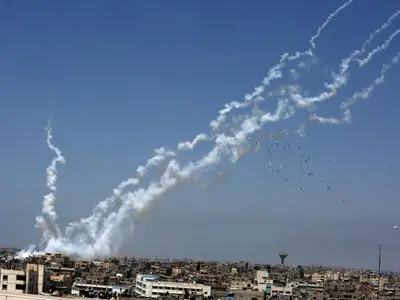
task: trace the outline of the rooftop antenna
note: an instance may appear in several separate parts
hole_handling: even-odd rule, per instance
[[[280,256],[282,267],[284,264],[284,262],[286,258],[288,255],[286,252],[280,252],[279,254],[279,258]]]
[[[378,283],[377,300],[381,299],[380,298],[380,290],[381,274],[381,253],[382,247],[381,238],[379,241],[378,254],[379,252],[378,259]]]

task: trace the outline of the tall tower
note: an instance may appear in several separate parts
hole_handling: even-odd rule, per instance
[[[279,253],[279,256],[281,260],[281,264],[284,265],[284,262],[286,258],[288,255],[286,252],[283,252]]]

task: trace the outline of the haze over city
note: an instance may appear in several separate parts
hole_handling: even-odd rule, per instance
[[[0,233],[3,244],[25,248],[35,243],[38,251],[46,250],[38,244],[44,232],[53,234],[52,230],[35,228],[35,218],[42,213],[43,196],[49,193],[46,183],[46,170],[55,154],[47,148],[45,127],[51,117],[52,143],[61,151],[67,163],[57,165],[57,192],[55,204],[58,226],[63,232],[67,225],[91,214],[93,207],[111,195],[120,182],[129,178],[140,177],[139,185],[129,187],[130,191],[160,180],[171,159],[177,160],[180,167],[170,176],[178,178],[179,184],[159,197],[143,212],[137,203],[149,198],[143,197],[132,203],[134,231],[125,232],[128,225],[122,223],[111,232],[123,235],[124,241],[115,254],[262,262],[277,261],[277,252],[288,251],[287,264],[320,264],[336,266],[376,268],[378,241],[382,239],[384,255],[383,269],[399,270],[398,252],[400,232],[392,227],[400,223],[397,187],[400,167],[398,133],[399,87],[397,83],[400,17],[394,15],[400,8],[399,2],[393,0],[378,4],[374,1],[269,1],[141,2],[137,1],[55,2],[42,0],[34,2],[15,1],[3,2],[0,14],[0,94],[3,104],[0,114],[2,209],[0,213]],[[312,49],[312,55],[287,60],[281,70],[283,75],[265,87],[264,99],[254,99],[246,108],[233,108],[218,132],[209,127],[226,103],[233,101],[243,102],[246,94],[253,93],[286,52],[292,55]],[[188,162],[201,160],[219,142],[224,145],[221,163],[211,163],[191,173],[185,167]],[[137,170],[162,146],[175,154],[139,177]],[[253,117],[258,123],[267,120],[261,130],[250,131],[232,144],[217,135],[221,132],[228,137],[247,130],[242,124]],[[343,62],[392,16],[390,23],[373,37],[359,56],[349,63],[347,71],[339,74]],[[380,77],[383,66],[393,63],[368,96],[353,103],[348,99]],[[200,132],[210,137],[191,150],[178,152],[177,143],[193,140]],[[279,122],[270,122],[280,102],[286,106]],[[308,101],[325,91],[333,93],[323,101]],[[350,3],[331,18],[327,18],[344,3]],[[114,205],[130,201],[129,194]],[[326,84],[339,84],[332,91]],[[54,249],[66,249],[61,242]],[[325,21],[329,22],[318,34]]]

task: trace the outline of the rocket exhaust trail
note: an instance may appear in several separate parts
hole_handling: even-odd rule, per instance
[[[316,48],[315,41],[320,36],[324,29],[334,18],[338,14],[355,0],[349,0],[342,5],[338,8],[326,18],[325,22],[319,27],[315,35],[311,37],[309,41],[310,47],[309,49],[303,52],[297,52],[293,55],[289,55],[288,53],[283,54],[280,62],[269,70],[268,76],[264,78],[260,86],[255,87],[254,92],[250,94],[246,94],[244,102],[240,102],[234,101],[225,104],[225,108],[219,111],[219,116],[214,120],[210,122],[210,125],[213,130],[217,130],[226,119],[226,115],[235,108],[244,108],[249,106],[255,102],[262,101],[265,99],[261,96],[264,92],[266,87],[268,87],[271,83],[273,81],[282,77],[281,69],[285,66],[287,62],[293,61],[303,56],[313,56],[312,50]]]
[[[232,162],[237,160],[233,154],[232,149],[239,146],[247,141],[247,136],[254,132],[268,122],[275,122],[282,118],[288,117],[286,114],[287,101],[280,101],[275,114],[267,113],[260,118],[249,118],[243,122],[240,130],[238,130],[234,136],[227,136],[219,133],[216,139],[214,148],[206,155],[201,159],[195,162],[190,162],[181,168],[176,160],[171,160],[166,169],[159,182],[150,184],[147,189],[140,188],[134,192],[129,192],[122,196],[124,200],[122,205],[117,213],[112,213],[106,221],[101,235],[97,237],[94,245],[88,245],[88,252],[91,253],[97,249],[101,245],[110,251],[107,255],[111,254],[114,247],[118,248],[121,242],[121,238],[118,234],[119,229],[124,221],[131,216],[132,211],[139,213],[158,198],[181,182],[186,181],[196,172],[204,170],[206,167],[218,164],[223,157],[231,157]],[[60,251],[55,240],[54,245],[49,244],[50,247],[45,251]]]
[[[57,163],[65,164],[65,159],[62,155],[61,151],[56,147],[52,144],[52,135],[51,120],[49,120],[48,124],[45,129],[47,134],[47,144],[49,149],[53,151],[56,155],[53,159],[51,163],[46,170],[47,174],[47,186],[51,192],[44,196],[44,200],[42,206],[42,213],[50,219],[50,224],[48,224],[42,216],[36,216],[36,222],[37,222],[36,226],[44,231],[46,235],[59,236],[61,235],[61,231],[56,223],[57,215],[55,208],[56,196],[57,190],[56,186],[57,178]]]
[[[322,117],[318,116],[314,113],[315,114],[310,115],[310,121],[317,121],[322,124],[330,124],[341,125],[347,123],[351,123],[351,118],[352,118],[350,109],[348,109],[344,111],[344,117],[341,119],[336,118],[332,117]]]
[[[356,50],[347,58],[343,60],[342,59],[342,63],[340,67],[340,74],[342,74],[346,72],[349,67],[349,63],[355,59],[356,57],[365,52],[367,47],[372,41],[375,37],[377,35],[385,29],[390,26],[393,20],[400,14],[400,10],[398,10],[388,18],[388,20],[377,29],[373,32],[371,33],[369,37],[363,44],[361,48],[361,49]]]
[[[331,117],[321,117],[314,114],[311,115],[310,118],[311,121],[315,120],[323,124],[334,124],[339,125],[351,122],[352,117],[351,115],[351,111],[349,107],[356,104],[360,100],[364,100],[370,97],[374,89],[380,85],[384,83],[386,72],[392,67],[397,64],[400,60],[400,52],[395,56],[394,56],[389,64],[384,64],[381,69],[380,76],[375,79],[369,86],[362,88],[362,90],[353,94],[348,100],[342,102],[340,106],[344,111],[344,115],[342,119]]]
[[[373,83],[368,86],[363,88],[361,92],[356,92],[358,93],[353,94],[353,96],[346,101],[341,104],[341,108],[343,109],[347,109],[351,106],[355,104],[361,99],[367,99],[371,94],[375,87],[376,87],[384,83],[386,72],[393,66],[399,62],[400,58],[400,51],[396,56],[392,58],[391,62],[388,64],[384,64],[380,72],[380,76],[373,81]]]
[[[326,21],[319,27],[316,34],[311,38],[309,42],[310,44],[310,52],[316,47],[314,42],[321,34],[323,30],[338,13],[343,10],[355,0],[350,0],[346,2],[327,17]]]
[[[387,49],[390,44],[391,41],[400,33],[400,29],[398,29],[392,34],[391,34],[389,38],[381,45],[377,47],[368,54],[366,58],[359,60],[358,60],[360,67],[364,66],[366,64],[371,60],[374,55],[386,49]]]
[[[92,219],[87,224],[79,223],[82,229],[71,225],[70,230],[66,230],[65,235],[57,237],[51,237],[48,241],[45,251],[64,253],[85,259],[108,256],[116,252],[121,245],[124,237],[121,233],[121,229],[127,220],[129,221],[170,190],[182,183],[190,181],[193,175],[201,174],[210,167],[218,164],[224,159],[228,159],[233,163],[238,162],[237,150],[243,147],[248,141],[249,136],[262,129],[265,124],[291,118],[297,112],[290,104],[290,98],[278,100],[278,107],[274,113],[269,112],[246,115],[244,119],[240,120],[239,129],[232,128],[232,135],[214,132],[211,140],[214,144],[212,150],[197,161],[190,161],[182,167],[174,156],[170,161],[159,181],[153,181],[146,189],[140,188],[132,192],[122,193],[122,189],[127,186],[121,183],[122,187],[117,194],[121,200],[121,204],[118,210],[109,214],[106,218]],[[86,233],[88,228],[97,228],[90,233],[93,237],[88,237]],[[284,54],[280,62],[287,60],[289,56]],[[136,182],[132,179],[131,183]]]
[[[391,22],[400,14],[400,10],[390,16],[386,22],[373,32],[372,32],[367,40],[363,44],[361,48],[351,53],[347,58],[343,59],[340,68],[340,74],[332,74],[334,81],[332,84],[325,83],[325,86],[331,91],[327,92],[323,92],[317,96],[313,97],[303,97],[300,93],[293,89],[288,89],[291,99],[295,102],[297,107],[302,108],[310,108],[317,102],[325,101],[335,96],[336,96],[338,90],[346,85],[348,81],[348,75],[347,71],[349,68],[349,64],[352,60],[356,60],[356,57],[365,52],[367,45],[372,41],[374,37],[386,28],[391,25]],[[342,112],[345,116],[341,119],[331,117],[327,118],[317,116],[315,113],[310,116],[310,121],[316,120],[324,124],[342,124],[351,122],[351,111],[347,110],[348,104],[342,103],[341,107],[346,111]],[[390,36],[384,43],[378,46],[369,53],[365,59],[357,60],[359,63],[359,67],[362,67],[372,60],[373,56],[378,53],[387,49],[396,35],[400,33],[400,28],[390,35]],[[357,100],[361,97],[365,97],[365,94],[368,90],[353,95]],[[298,132],[304,132],[304,128],[299,128]],[[376,85],[368,87],[371,91]],[[350,99],[347,101],[354,101]]]
[[[90,237],[95,238],[97,234],[99,229],[98,224],[101,219],[108,212],[110,208],[114,206],[117,199],[118,199],[125,188],[132,185],[134,186],[139,184],[139,178],[143,177],[151,167],[157,166],[164,162],[168,157],[172,157],[176,156],[175,152],[167,150],[163,147],[154,150],[155,154],[153,157],[149,158],[145,166],[139,166],[137,169],[137,177],[128,179],[120,183],[117,188],[113,189],[113,195],[98,203],[94,209],[89,217],[83,218],[76,222],[69,223],[66,229],[67,234],[79,228],[90,227],[86,229]]]
[[[310,40],[311,48],[306,51],[301,53],[299,52],[290,56],[286,53],[282,55],[280,62],[269,70],[268,76],[264,78],[262,84],[254,89],[254,93],[245,95],[245,101],[240,103],[240,102],[235,101],[225,104],[225,108],[219,111],[219,115],[217,119],[210,122],[210,126],[215,130],[226,120],[226,114],[230,112],[234,108],[244,108],[250,105],[255,100],[263,101],[263,97],[261,97],[267,86],[274,80],[282,77],[281,69],[283,68],[286,62],[294,60],[311,53],[311,49],[315,49],[315,45],[314,41],[319,37],[323,30],[337,14],[353,2],[355,0],[349,0],[329,15],[323,24],[318,28],[317,32]],[[210,140],[207,134],[201,133],[194,138],[192,142],[188,141],[178,143],[177,148],[178,151],[191,150],[200,142]],[[149,167],[148,166],[144,167],[140,166],[137,171],[139,176],[143,176],[145,172],[144,169]],[[170,156],[176,156],[172,151]]]
[[[299,52],[290,56],[286,53],[282,55],[280,62],[269,70],[268,76],[264,78],[262,84],[254,89],[254,93],[245,95],[245,101],[241,103],[236,101],[225,104],[225,108],[219,111],[220,114],[216,120],[211,121],[210,126],[216,131],[226,119],[226,114],[230,112],[233,108],[245,108],[252,104],[254,100],[262,101],[264,97],[260,96],[264,93],[266,87],[270,85],[272,81],[282,77],[281,69],[285,66],[286,62],[294,60],[311,53],[311,48],[306,51],[301,53]],[[93,211],[93,215],[86,218],[82,218],[80,222],[82,223],[86,223],[91,220],[100,218],[102,214],[107,212],[108,208],[113,205],[119,194],[121,194],[124,188],[130,185],[138,185],[140,177],[144,176],[149,168],[157,165],[163,161],[168,157],[173,157],[177,155],[171,151],[166,151],[163,147],[155,150],[156,155],[148,160],[147,166],[139,166],[137,170],[137,177],[128,179],[125,184],[121,183],[117,189],[114,189],[114,194],[98,204]],[[323,24],[318,28],[317,33],[310,39],[310,43],[314,49],[315,47],[314,41],[319,37],[323,30],[338,13],[354,1],[355,0],[349,0],[329,15]],[[201,141],[207,141],[211,139],[208,135],[201,133],[194,138],[192,142],[188,141],[178,143],[177,148],[178,151],[191,150]],[[78,226],[79,222],[75,222],[73,226]],[[163,153],[157,153],[157,150],[162,150]],[[98,229],[91,229],[91,232]]]
[[[339,76],[335,74],[336,78],[343,78],[340,76],[345,76],[347,70],[349,69],[351,61],[357,61],[361,68],[371,61],[374,55],[388,48],[392,40],[400,33],[400,28],[391,34],[387,40],[382,44],[378,46],[368,53],[366,58],[362,59],[356,59],[359,55],[364,53],[367,47],[378,34],[391,25],[393,20],[400,15],[400,10],[398,10],[388,18],[388,20],[373,32],[372,32],[367,40],[363,44],[361,48],[356,50],[343,60],[340,66],[340,71]],[[347,84],[346,81],[337,80],[336,83],[324,85],[332,92],[325,92],[316,97],[306,99],[295,95],[296,101],[299,101],[300,105],[305,106],[311,105],[316,102],[324,101],[336,95],[337,89],[341,87],[341,83]],[[311,122],[315,120],[323,124],[335,124],[339,125],[351,122],[351,112],[343,102],[340,108],[344,109],[343,118],[340,119],[332,117],[320,117],[313,113],[310,117]],[[356,92],[353,97],[358,97]]]
[[[348,84],[348,75],[347,71],[349,67],[349,61],[354,60],[354,56],[363,53],[363,49],[354,51],[349,57],[342,60],[342,63],[340,67],[340,73],[338,74],[332,73],[332,75],[334,82],[330,84],[325,83],[326,88],[328,88],[329,92],[323,92],[317,96],[313,97],[304,97],[299,93],[295,93],[291,94],[291,97],[298,107],[305,108],[311,108],[315,103],[324,101],[329,99],[337,95],[337,91]],[[364,66],[371,61],[374,55],[388,48],[390,43],[397,34],[400,33],[400,29],[398,29],[381,45],[378,46],[370,52],[368,54],[366,58],[361,60],[357,60],[360,68]],[[380,27],[387,28],[383,26],[388,22],[388,21]],[[374,32],[380,32],[378,29]]]

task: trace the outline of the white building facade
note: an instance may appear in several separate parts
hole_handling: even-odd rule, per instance
[[[26,270],[0,269],[0,292],[6,293],[21,294],[38,294],[43,292],[47,282],[46,279],[47,279],[45,269],[43,265],[34,265],[28,264]],[[31,268],[31,266],[35,267],[37,268]]]
[[[81,296],[80,292],[81,290],[88,291],[100,292],[107,293],[105,292],[111,293],[115,293],[120,294],[129,289],[129,287],[119,286],[105,285],[95,284],[91,284],[76,282],[74,282],[72,287],[71,290],[71,294],[75,296]]]
[[[175,282],[160,280],[159,276],[137,274],[136,281],[135,292],[138,296],[142,297],[153,298],[158,298],[165,295],[175,295],[177,296],[184,295],[186,291],[189,295],[198,295],[211,296],[211,286],[203,285],[204,284],[189,283]]]

